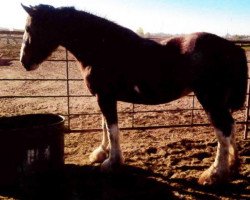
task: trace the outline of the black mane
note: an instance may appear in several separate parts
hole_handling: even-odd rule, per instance
[[[104,31],[111,31],[116,34],[120,34],[121,33],[126,37],[130,36],[131,37],[135,37],[137,40],[141,37],[131,30],[120,25],[114,22],[109,20],[102,17],[100,17],[86,11],[78,10],[74,7],[60,7],[56,8],[50,5],[47,5],[41,4],[39,5],[34,7],[37,11],[37,15],[47,18],[46,22],[47,20],[52,21],[48,18],[52,18],[53,20],[56,16],[57,21],[55,22],[65,24],[66,22],[72,24],[76,29],[77,27],[80,31],[83,27],[98,27]]]

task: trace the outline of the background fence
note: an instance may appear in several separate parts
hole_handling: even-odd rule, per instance
[[[13,32],[5,31],[0,33],[0,67],[0,87],[1,85],[0,98],[1,107],[0,116],[12,115],[28,113],[41,113],[50,112],[60,114],[66,117],[68,132],[83,131],[93,131],[100,130],[101,114],[95,101],[94,97],[90,95],[83,83],[81,72],[74,57],[67,51],[61,47],[45,62],[40,67],[39,69],[33,72],[26,72],[19,63],[19,53],[22,40],[22,32]],[[118,102],[118,113],[120,121],[120,125],[122,129],[152,129],[157,128],[180,127],[208,126],[209,122],[204,111],[194,95],[192,94],[170,103],[154,106],[148,106]],[[246,105],[244,109],[235,113],[234,117],[237,119],[237,123],[246,124],[246,129],[244,134],[246,138],[249,130],[249,108],[250,104],[249,97],[249,89],[248,89]],[[234,41],[238,44],[249,50],[250,41]],[[248,63],[250,58],[250,51],[247,51],[248,57]]]

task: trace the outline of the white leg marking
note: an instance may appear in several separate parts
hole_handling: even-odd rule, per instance
[[[199,179],[199,183],[203,185],[209,185],[214,184],[225,181],[228,178],[229,174],[229,149],[231,145],[230,143],[231,139],[231,137],[226,137],[222,134],[224,133],[218,129],[215,129],[218,142],[217,151],[214,163],[210,166],[210,168],[203,172]]]
[[[216,134],[218,139],[218,143],[217,152],[214,164],[213,164],[215,168],[217,168],[219,173],[225,171],[229,171],[229,165],[228,161],[229,155],[229,147],[231,146],[230,141],[231,141],[231,137],[225,137],[221,131],[217,129],[216,130]]]
[[[109,144],[108,136],[107,127],[106,121],[104,117],[102,117],[102,124],[103,134],[102,143],[101,144],[104,149],[108,149],[107,148]]]
[[[108,144],[109,144],[106,122],[104,118],[105,117],[102,117],[102,121],[103,135],[102,141],[100,146],[93,151],[89,157],[91,163],[101,163],[107,158],[108,154]]]
[[[140,90],[138,86],[136,85],[135,84],[134,89],[137,93],[140,93]]]
[[[117,158],[120,159],[121,155],[120,140],[119,136],[119,132],[118,125],[116,124],[112,124],[114,125],[111,125],[108,131],[109,136],[110,148],[110,159],[112,159],[116,160]]]
[[[25,41],[27,40],[28,36],[27,37],[27,33],[25,30],[23,37],[23,41],[21,46],[20,55],[20,62],[21,60],[24,55]]]
[[[235,139],[235,123],[234,126],[233,126],[230,140],[229,155],[229,167],[231,172],[233,173],[237,172],[239,165],[238,159],[238,155]]]
[[[114,167],[116,167],[117,164],[118,166],[123,163],[123,158],[120,146],[119,131],[118,125],[117,124],[113,124],[108,126],[108,137],[110,145],[110,147],[109,158],[104,161],[102,165],[102,170],[105,171],[112,171],[113,166]]]

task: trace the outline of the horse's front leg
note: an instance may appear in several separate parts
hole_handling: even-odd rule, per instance
[[[108,137],[110,144],[109,157],[103,162],[101,167],[102,171],[108,172],[113,171],[120,167],[121,163],[122,165],[124,161],[122,154],[121,148],[120,148],[119,129],[117,123],[113,124],[107,124],[108,130],[107,128]]]
[[[102,119],[102,123],[103,135],[101,145],[93,151],[89,157],[91,163],[101,163],[105,161],[108,156],[109,150],[109,143],[107,129],[106,120],[103,115]]]
[[[109,154],[107,159],[102,163],[102,167],[101,167],[103,171],[112,171],[123,163],[123,158],[120,146],[119,131],[118,124],[117,107],[117,103],[115,99],[110,96],[104,95],[98,95],[97,98],[99,106],[104,117],[104,122],[106,122],[106,127],[104,127],[107,134],[106,137],[104,134],[103,140],[106,145],[106,148],[109,147]]]

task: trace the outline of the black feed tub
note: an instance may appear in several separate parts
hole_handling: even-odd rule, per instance
[[[39,172],[61,169],[64,164],[64,117],[53,114],[27,114],[29,115],[24,115],[9,117],[1,117],[0,120],[0,186],[6,186],[15,184],[19,184],[23,177]]]

